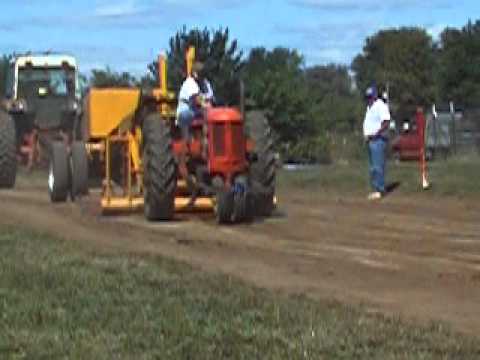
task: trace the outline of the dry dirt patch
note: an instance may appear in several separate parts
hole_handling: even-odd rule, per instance
[[[334,298],[347,303],[365,303],[375,311],[381,311],[423,321],[440,320],[449,323],[457,330],[474,334],[480,331],[480,247],[478,216],[480,208],[474,200],[462,200],[407,196],[392,196],[380,203],[367,203],[363,197],[343,198],[336,195],[312,194],[294,190],[282,195],[281,211],[274,218],[248,225],[218,227],[209,216],[181,216],[174,222],[157,224],[147,223],[140,214],[105,217],[100,216],[96,194],[76,204],[51,205],[43,189],[23,183],[16,191],[1,191],[0,223],[29,227],[54,234],[81,245],[93,252],[122,252],[167,256],[190,263],[204,270],[231,274],[262,287],[296,293],[305,293],[315,297]]]

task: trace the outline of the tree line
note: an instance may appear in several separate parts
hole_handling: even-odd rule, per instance
[[[480,107],[480,20],[470,21],[461,28],[446,28],[435,41],[424,28],[417,27],[406,27],[382,30],[366,39],[362,50],[349,65],[336,64],[305,66],[304,56],[296,50],[280,47],[269,49],[262,47],[253,48],[246,55],[238,46],[237,40],[231,38],[228,28],[215,30],[182,28],[170,39],[167,53],[169,89],[178,91],[185,75],[185,51],[190,46],[195,46],[198,59],[204,62],[207,74],[215,89],[219,104],[238,105],[240,100],[240,82],[244,83],[246,108],[262,109],[269,119],[276,135],[279,148],[286,157],[308,161],[324,160],[340,136],[347,137],[353,134],[359,138],[365,107],[363,91],[374,83],[378,88],[388,90],[393,116],[399,120],[409,117],[417,106],[429,107],[434,103],[445,103],[452,101],[463,107]],[[87,80],[88,85],[97,87],[120,86],[124,87],[143,86],[155,86],[158,78],[156,61],[152,61],[148,66],[148,72],[140,78],[127,73],[118,73],[109,68],[93,70]]]

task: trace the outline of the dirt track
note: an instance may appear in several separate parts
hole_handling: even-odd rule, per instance
[[[167,224],[146,223],[141,215],[103,217],[99,215],[97,199],[94,195],[78,204],[50,205],[44,188],[27,185],[25,181],[14,191],[0,192],[0,222],[30,227],[62,236],[68,241],[79,241],[90,250],[97,252],[128,252],[134,254],[160,254],[186,261],[207,271],[219,271],[236,276],[259,286],[352,303],[363,303],[374,311],[380,311],[422,321],[439,320],[449,323],[457,330],[477,335],[480,329],[480,225],[477,220],[480,213],[480,207],[475,200],[436,199],[423,195],[408,198],[394,194],[380,203],[367,203],[363,197],[353,198],[322,194],[312,194],[299,191],[281,194],[281,212],[274,218],[252,224],[232,227],[217,227],[209,217],[189,216]]]

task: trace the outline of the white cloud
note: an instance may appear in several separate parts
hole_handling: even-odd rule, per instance
[[[372,0],[357,1],[353,0],[293,0],[290,2],[294,5],[315,8],[322,10],[328,10],[351,9],[356,9],[361,8],[368,9],[378,3]]]
[[[311,65],[321,63],[319,64],[338,63],[345,63],[346,58],[350,55],[346,51],[339,48],[335,48],[331,47],[333,48],[328,48],[316,50],[314,49],[306,50],[305,55],[307,58],[307,65]]]
[[[393,11],[408,8],[428,8],[437,7],[435,8],[452,6],[451,2],[444,0],[421,1],[415,0],[385,0],[381,1],[373,0],[299,0],[290,0],[290,4],[296,6],[312,8],[317,10],[330,11],[360,11],[389,10]]]
[[[252,1],[249,0],[228,0],[230,1],[224,0],[162,0],[156,2],[163,3],[169,5],[176,5],[184,7],[199,6],[204,7],[221,8],[232,7],[236,7],[240,5],[244,5]]]
[[[129,16],[137,14],[142,10],[136,0],[125,0],[122,2],[116,2],[103,5],[99,6],[95,9],[94,15],[98,17],[120,17]]]
[[[300,50],[305,56],[307,65],[319,64],[336,63],[348,64],[356,54],[360,52],[366,37],[375,31],[378,25],[374,26],[365,18],[365,22],[353,23],[337,23],[316,25],[284,26],[277,27],[277,31],[283,34],[294,42],[294,46]]]

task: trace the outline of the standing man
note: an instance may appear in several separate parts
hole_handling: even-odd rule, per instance
[[[364,121],[363,128],[364,136],[368,147],[370,180],[372,191],[367,198],[370,200],[377,200],[382,198],[386,191],[385,182],[386,149],[388,141],[386,134],[388,130],[391,118],[388,105],[379,98],[376,87],[372,86],[367,89],[365,94],[367,101],[367,109]]]

